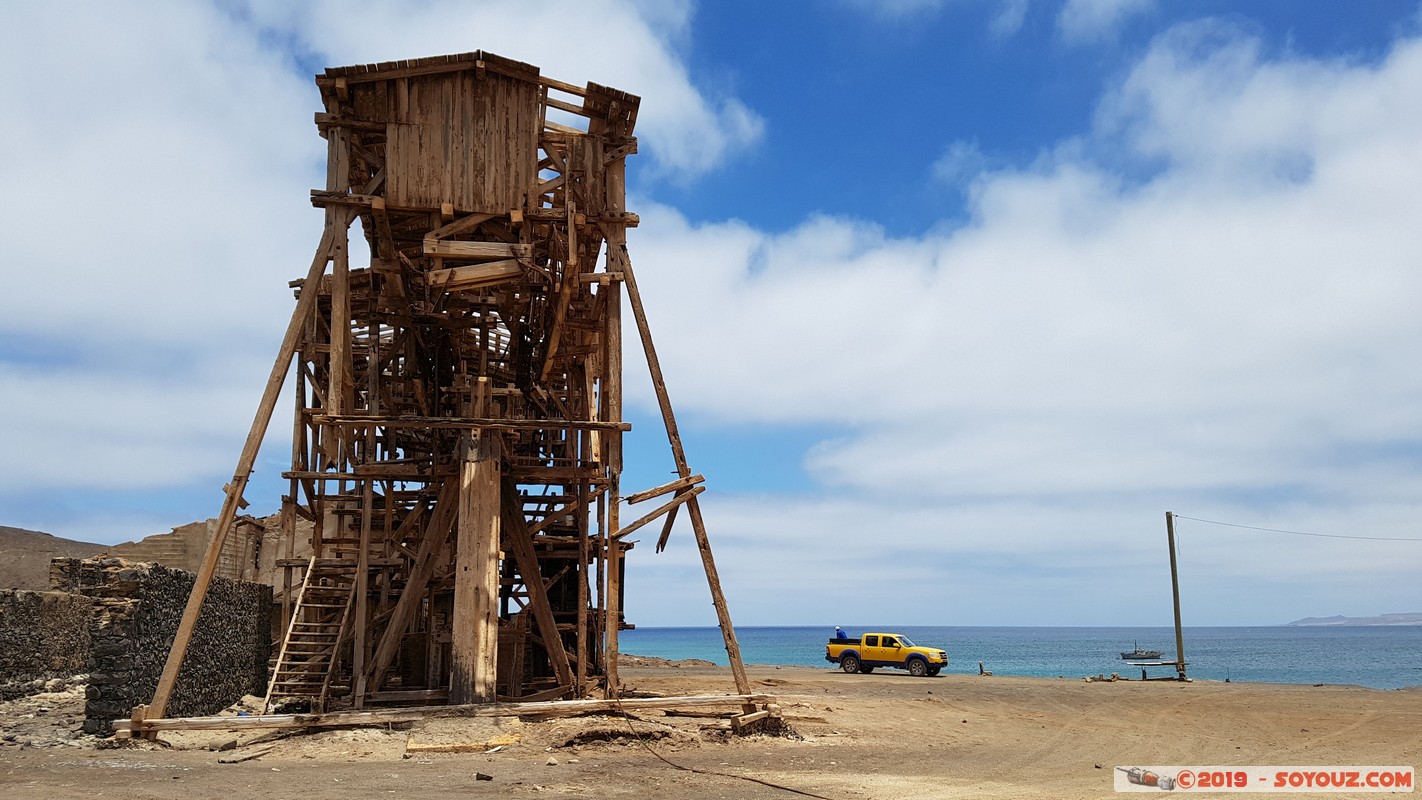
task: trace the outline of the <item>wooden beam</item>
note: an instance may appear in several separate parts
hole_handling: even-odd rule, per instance
[[[384,198],[378,198],[371,205],[372,216],[375,224],[375,236],[377,247],[377,256],[384,262],[393,262],[395,258],[395,244],[386,203]],[[383,167],[381,173],[383,177]]]
[[[679,479],[657,487],[629,495],[624,498],[625,503],[634,504],[672,492],[678,491],[700,483],[704,482],[704,476],[700,474]]]
[[[325,424],[365,426],[430,428],[451,429],[524,430],[592,429],[628,431],[632,429],[631,423],[550,418],[522,420],[470,417],[443,417],[312,414],[312,421]]]
[[[480,264],[433,270],[427,272],[427,281],[431,287],[448,291],[469,289],[500,284],[521,279],[524,275],[524,267],[515,259],[509,259]]]
[[[532,538],[528,530],[522,509],[517,504],[518,489],[516,485],[506,481],[504,488],[502,540],[512,552],[519,572],[523,579],[542,643],[549,657],[560,685],[568,687],[573,686],[573,674],[549,600]]]
[[[373,195],[354,194],[344,191],[310,190],[311,202],[313,206],[328,209],[333,206],[352,206],[360,208],[370,208],[374,202],[383,198]]]
[[[403,590],[393,609],[385,631],[372,656],[368,695],[379,691],[385,672],[397,654],[402,637],[415,615],[440,555],[452,532],[459,482],[448,478],[442,485],[434,501],[434,507],[413,561]],[[410,528],[425,516],[424,506],[421,502],[411,510],[391,539],[400,539],[408,535]]]
[[[679,493],[666,503],[613,534],[612,538],[620,539],[655,520],[705,491],[705,486],[695,486],[689,490]]]
[[[606,587],[603,594],[604,610],[604,672],[607,697],[616,698],[620,693],[618,666],[621,614],[621,546],[609,536],[619,528],[620,498],[620,478],[623,464],[622,437],[613,431],[603,439],[608,473],[607,503],[605,511],[606,537],[602,539],[607,549],[604,554]],[[621,420],[623,408],[622,384],[623,358],[621,283],[613,283],[601,288],[607,293],[603,336],[605,365],[601,412],[604,422],[615,423]]]
[[[676,520],[679,507],[671,509],[665,520],[656,545],[655,552],[660,553],[664,551],[673,529]]]
[[[157,732],[172,730],[235,730],[380,725],[434,718],[464,717],[563,716],[648,709],[773,703],[776,699],[774,695],[744,693],[732,695],[703,695],[605,700],[573,700],[513,703],[469,704],[307,714],[165,718],[121,719],[113,721],[115,731]]]
[[[657,355],[631,263],[626,251],[625,233],[614,227],[605,227],[605,233],[608,243],[608,268],[622,270],[629,298],[656,394],[679,475],[684,478],[691,475]],[[720,582],[697,497],[692,497],[686,504],[721,630],[737,689],[744,694],[749,691],[749,685],[735,632]]]
[[[494,214],[479,214],[475,213],[462,217],[431,231],[424,236],[425,240],[437,240],[474,231],[482,223],[494,218]]]
[[[331,249],[339,227],[349,221],[329,213],[326,227],[307,275],[305,286],[299,295],[241,454],[232,480],[193,588],[190,594],[152,700],[149,704],[149,714],[161,717],[170,698],[226,538],[235,518],[243,491],[248,481],[303,329],[315,307],[318,294],[316,287],[331,257]]]
[[[487,433],[464,439],[464,458],[461,468],[454,599],[450,702],[457,704],[495,701],[496,691],[497,625],[499,590],[498,566],[500,535],[500,468],[501,448],[498,435]]]
[[[527,527],[527,534],[532,537],[579,507],[580,501],[575,498],[547,512],[540,521],[531,526]]]
[[[437,239],[427,234],[422,243],[423,254],[428,257],[463,259],[510,259],[529,256],[529,247],[508,243],[477,241],[450,241]]]

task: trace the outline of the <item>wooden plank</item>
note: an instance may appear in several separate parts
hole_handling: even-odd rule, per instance
[[[233,764],[255,759],[268,754],[275,749],[275,745],[268,745],[268,746],[251,750],[242,753],[231,755],[221,756],[216,760],[220,764]]]
[[[427,273],[427,279],[431,287],[452,291],[495,285],[521,279],[524,274],[524,269],[517,260],[502,260],[480,264],[433,270]]]
[[[520,736],[516,734],[506,734],[486,740],[467,742],[418,743],[411,741],[407,741],[405,753],[484,753],[492,748],[506,746],[518,743]]]
[[[511,259],[529,256],[529,247],[510,243],[479,241],[456,241],[435,239],[426,235],[422,245],[424,255],[429,257],[475,259]]]
[[[679,479],[657,487],[623,497],[625,503],[634,504],[672,492],[684,489],[705,481],[704,476],[700,474]]]
[[[414,690],[406,690],[371,692],[367,693],[366,698],[369,702],[389,703],[404,702],[445,702],[448,698],[448,689],[416,689]]]
[[[492,703],[386,709],[318,714],[265,715],[240,717],[217,716],[186,718],[147,718],[137,721],[122,719],[112,721],[115,731],[158,732],[168,730],[231,730],[378,725],[434,718],[465,717],[560,716],[638,710],[735,704],[740,706],[775,702],[775,696],[763,694],[735,694],[731,695],[702,695],[601,700],[572,700],[517,703]]]
[[[462,428],[498,430],[558,430],[597,429],[615,431],[631,431],[631,423],[550,418],[533,420],[520,420],[493,418],[463,417],[384,416],[372,415],[337,415],[317,414],[312,416],[313,421],[325,424],[342,425],[373,425],[385,427],[402,427],[456,429]]]
[[[360,208],[370,208],[375,201],[384,199],[374,195],[354,194],[342,191],[311,190],[311,205],[322,208],[345,206],[352,206]]]
[[[664,522],[663,527],[658,539],[655,550],[658,553],[663,552],[668,541],[677,517],[679,507],[671,509]]]
[[[494,214],[480,213],[478,214],[470,214],[455,220],[431,231],[424,236],[425,240],[438,240],[474,231],[480,224],[494,218]]]
[[[500,496],[500,444],[497,435],[485,433],[477,437],[466,437],[460,481],[459,516],[456,524],[457,532],[450,702],[457,704],[495,701],[496,688],[497,619],[499,594],[498,565],[501,509]]]
[[[753,723],[771,716],[771,711],[763,709],[758,711],[741,714],[731,718],[732,727],[738,730],[743,729]]]
[[[689,490],[678,494],[658,508],[619,530],[612,535],[612,539],[620,539],[655,520],[705,491],[705,486],[696,486]]]

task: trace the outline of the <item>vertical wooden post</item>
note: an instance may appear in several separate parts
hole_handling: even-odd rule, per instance
[[[373,491],[374,481],[368,478],[363,481],[362,504],[359,550],[356,555],[356,571],[353,590],[355,594],[352,672],[354,709],[363,709],[367,682],[366,668],[369,583],[369,556],[372,521]]]
[[[498,436],[490,431],[481,431],[475,439],[464,439],[464,457],[461,466],[453,618],[450,704],[493,702],[496,698],[497,616],[499,593],[498,564],[501,507],[500,446]]]
[[[588,676],[588,607],[590,596],[588,580],[588,573],[590,566],[590,554],[588,500],[586,484],[579,482],[576,488],[579,512],[577,516],[577,531],[579,546],[579,563],[577,593],[578,611],[577,616],[575,696],[581,698],[584,694]],[[583,446],[587,447],[587,437],[582,435]]]
[[[622,565],[623,551],[620,543],[613,540],[610,535],[619,529],[620,491],[620,474],[622,470],[622,444],[620,431],[610,429],[603,438],[608,468],[607,536],[604,540],[607,550],[604,635],[606,640],[605,657],[606,694],[608,698],[616,698],[620,689],[618,671],[619,644],[622,615]],[[604,339],[603,420],[618,423],[622,417],[622,356],[621,285],[614,280],[600,289],[607,292]]]
[[[1166,512],[1166,522],[1170,561],[1176,644],[1176,665],[1179,679],[1184,680],[1186,676],[1186,664],[1183,649],[1183,634],[1178,579],[1175,537],[1172,512]]]

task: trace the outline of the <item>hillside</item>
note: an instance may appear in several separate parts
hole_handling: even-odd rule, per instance
[[[103,552],[111,546],[59,538],[47,533],[0,525],[0,589],[48,590],[49,586],[49,571],[50,559],[58,557],[86,557]]]
[[[1422,612],[1411,612],[1407,613],[1387,613],[1375,616],[1365,617],[1349,617],[1338,615],[1327,617],[1307,617],[1287,623],[1288,626],[1383,626],[1406,625],[1422,625]]]

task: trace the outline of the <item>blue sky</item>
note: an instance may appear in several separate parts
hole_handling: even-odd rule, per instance
[[[559,80],[609,84],[643,96],[629,206],[643,217],[630,246],[693,466],[709,477],[703,504],[734,617],[740,624],[1170,624],[1163,512],[1285,530],[1416,540],[1422,537],[1422,368],[1422,9],[1414,2],[1156,2],[1152,0],[831,0],[819,3],[562,2],[247,3],[9,5],[0,10],[0,59],[18,79],[0,88],[1,235],[0,392],[6,406],[0,462],[0,523],[105,543],[135,538],[216,514],[292,302],[286,283],[305,269],[322,223],[305,198],[321,182],[324,146],[310,122],[320,104],[310,76],[323,67],[482,49],[531,62]],[[1304,616],[1422,610],[1422,542],[1305,538],[1181,521],[1186,624],[1270,624]],[[628,616],[641,625],[714,623],[689,531],[679,530],[666,553],[634,550]],[[629,344],[630,491],[661,483],[672,467],[634,344]],[[248,498],[257,512],[274,511],[289,447],[285,411],[272,426]]]

